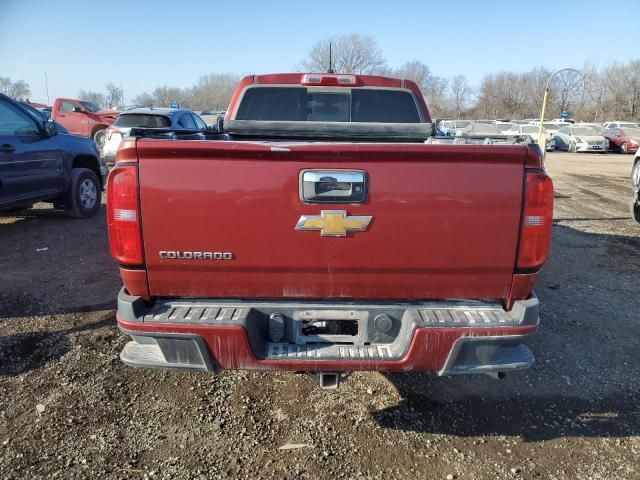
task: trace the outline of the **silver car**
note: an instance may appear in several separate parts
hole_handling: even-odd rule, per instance
[[[544,148],[548,151],[553,151],[555,148],[555,142],[552,135],[543,126],[542,131],[542,139],[539,138],[539,134],[540,130],[539,125],[519,125],[515,124],[511,129],[501,132],[506,135],[517,135],[530,137],[532,142],[542,145],[544,141]]]
[[[556,149],[571,152],[602,152],[608,150],[608,141],[603,137],[599,128],[593,126],[575,125],[567,125],[559,129],[553,137]]]
[[[479,121],[470,122],[465,128],[457,132],[456,131],[456,136],[486,136],[499,135],[500,132],[495,124],[489,123],[484,123]]]
[[[442,135],[449,136],[455,136],[462,132],[471,122],[466,120],[446,120],[441,122],[438,127]]]

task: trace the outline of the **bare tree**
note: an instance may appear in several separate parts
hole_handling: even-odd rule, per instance
[[[500,112],[498,111],[500,103],[499,93],[497,89],[495,78],[493,74],[484,75],[478,90],[475,108],[475,115],[485,118],[498,118]]]
[[[156,102],[154,97],[150,94],[145,92],[138,95],[133,99],[133,104],[139,107],[153,107]]]
[[[17,100],[23,100],[31,95],[30,86],[23,80],[19,80],[15,82],[11,81],[10,77],[0,77],[0,92],[5,94]]]
[[[319,41],[313,45],[308,57],[302,64],[302,70],[313,72],[329,72],[329,46],[331,43],[332,59],[332,70],[337,73],[371,74],[384,72],[386,65],[385,60],[375,40],[371,37],[355,34],[334,37]]]
[[[0,77],[0,93],[6,94],[7,96],[12,85],[12,80],[8,77]]]
[[[118,87],[114,83],[109,82],[106,86],[105,105],[108,108],[116,108],[122,106],[124,102],[124,96],[122,88]]]
[[[428,89],[431,80],[433,76],[429,67],[425,64],[417,60],[413,60],[404,64],[392,72],[394,75],[414,81],[422,90]]]
[[[572,106],[576,106],[580,101],[583,91],[583,78],[582,74],[570,70],[568,71],[564,71],[555,76],[550,87],[553,91],[557,92],[557,106],[561,112],[570,110]]]
[[[103,108],[105,104],[105,96],[101,93],[88,90],[80,90],[77,97],[81,100],[91,102]]]
[[[391,71],[392,75],[414,81],[417,84],[425,98],[432,114],[438,116],[445,114],[447,110],[446,101],[446,97],[447,79],[433,75],[429,67],[422,62],[415,60],[406,63],[398,68]]]
[[[198,84],[190,89],[190,105],[192,109],[199,110],[223,110],[227,108],[233,92],[239,80],[237,75],[229,73],[219,74],[214,73],[200,77]]]
[[[187,97],[187,96],[181,88],[162,86],[164,87],[157,87],[152,94],[157,102],[157,106],[162,107],[169,107],[172,103],[177,101],[182,105]]]
[[[630,118],[638,118],[640,115],[640,60],[635,60],[630,62],[626,69],[626,82],[628,86],[628,98],[627,111]]]
[[[462,111],[467,108],[470,96],[472,94],[472,90],[466,77],[462,75],[457,75],[452,78],[450,82],[450,87],[452,98],[453,107],[454,109],[456,118],[460,118]]]
[[[525,72],[504,71],[485,75],[475,91],[464,76],[460,75],[448,79],[434,75],[428,65],[415,59],[396,68],[387,66],[374,41],[368,37],[352,36],[335,37],[336,71],[346,72],[386,74],[415,81],[423,93],[433,116],[446,116],[488,118],[538,118],[545,87],[551,72],[546,67],[537,67]],[[577,119],[603,121],[613,119],[640,120],[640,60],[634,60],[624,64],[612,64],[602,67],[586,64],[583,69],[584,89],[581,75],[573,74],[561,75],[550,86],[547,110],[550,119],[563,111],[569,111]],[[141,106],[169,106],[177,100],[183,107],[199,110],[221,110],[226,108],[239,77],[230,73],[213,73],[201,77],[191,88],[159,87],[150,93],[140,93],[133,102]],[[317,43],[303,69],[323,72],[328,69],[328,40]],[[373,53],[374,61],[362,63],[358,54],[364,47],[353,48],[348,54],[340,55],[341,39],[351,48],[355,45],[369,45],[368,50]],[[7,92],[15,84],[8,78],[0,76],[0,91]],[[120,93],[119,101],[110,103],[114,105],[122,102]]]
[[[606,82],[596,66],[587,62],[581,70],[585,78],[585,85],[584,100],[579,114],[580,118],[593,118],[594,122],[602,121],[605,114],[608,94],[608,90]]]
[[[543,67],[536,67],[531,70],[522,74],[521,80],[525,98],[525,102],[522,108],[522,116],[526,118],[538,118],[540,114],[543,100],[546,83],[551,73],[549,70]],[[554,92],[551,91],[548,98],[549,102],[553,102],[555,97]]]

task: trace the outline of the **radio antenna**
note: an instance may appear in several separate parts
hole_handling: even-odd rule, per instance
[[[332,44],[330,41],[329,46],[329,68],[327,73],[331,74],[335,73],[334,72],[332,68]]]

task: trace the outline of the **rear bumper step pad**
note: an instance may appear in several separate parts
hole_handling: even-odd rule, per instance
[[[285,359],[312,360],[320,359],[345,360],[366,360],[370,359],[377,360],[394,359],[393,353],[389,347],[384,345],[370,345],[366,346],[344,345],[335,345],[322,343],[299,345],[294,345],[287,343],[268,343],[267,346],[266,358],[273,359]]]

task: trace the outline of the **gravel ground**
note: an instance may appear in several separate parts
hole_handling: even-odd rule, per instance
[[[132,369],[121,364],[117,357],[126,340],[115,328],[114,299],[120,284],[116,269],[108,255],[104,213],[90,220],[72,220],[40,206],[19,216],[0,219],[0,478],[270,478],[571,479],[640,479],[640,369],[637,357],[640,335],[640,269],[640,227],[628,218],[630,155],[549,154],[547,164],[556,184],[556,224],[551,258],[536,286],[542,304],[540,332],[531,343],[538,362],[530,371],[498,381],[487,378],[439,378],[426,374],[354,373],[337,394],[321,391],[308,377],[292,373],[227,372],[219,376]]]

